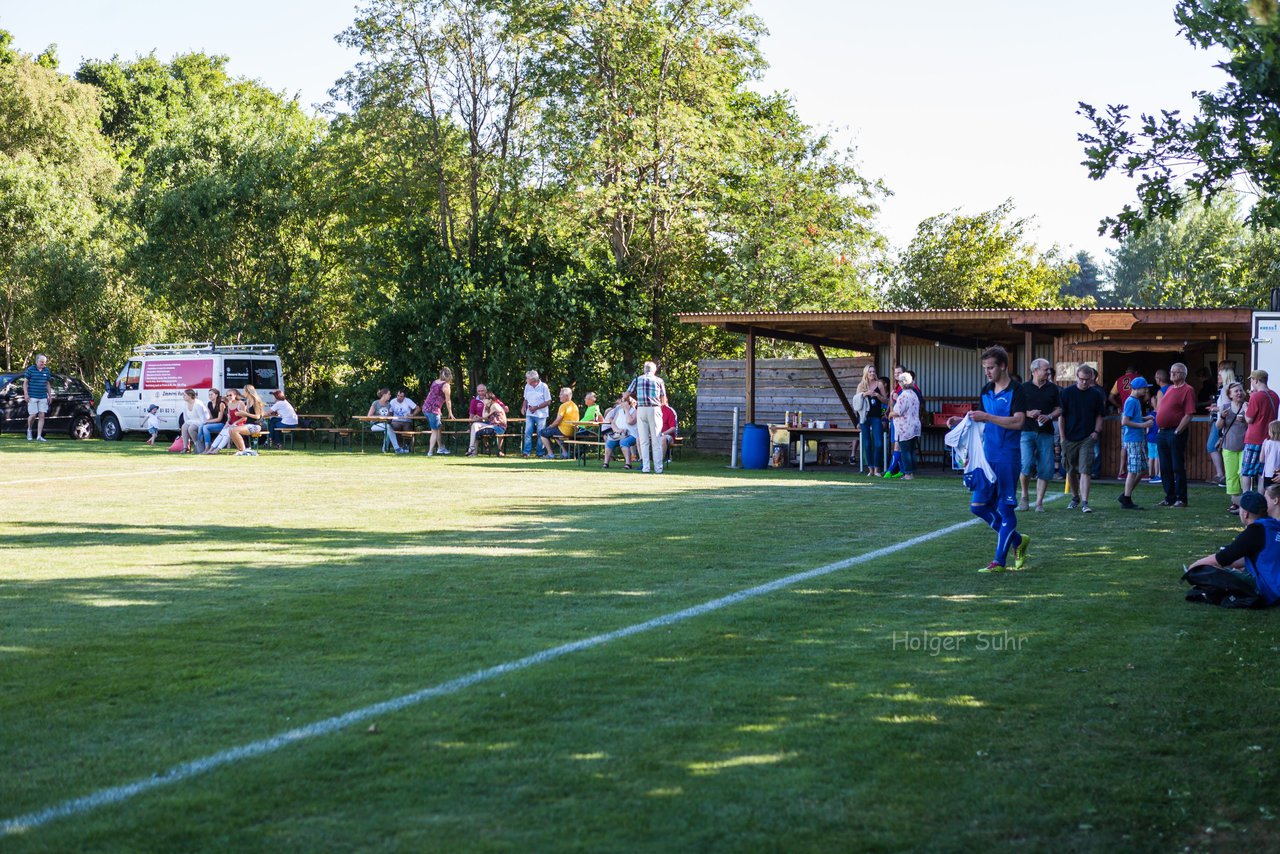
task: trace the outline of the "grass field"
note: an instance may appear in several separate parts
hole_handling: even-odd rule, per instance
[[[1230,540],[1236,529],[1220,490],[1193,489],[1191,509],[1121,512],[1111,481],[1097,490],[1092,517],[1066,511],[1064,501],[1022,518],[1033,544],[1029,570],[992,577],[975,573],[991,559],[992,533],[975,525],[778,590],[508,672],[136,795],[0,837],[1,851],[196,850],[672,851],[1266,849],[1279,844],[1278,615],[1186,605],[1178,565]],[[877,484],[845,473],[729,472],[721,460],[685,459],[660,478],[570,464],[305,452],[204,460],[128,444],[52,442],[43,448],[0,436],[0,823],[294,729],[968,521],[967,497],[954,477]],[[1144,486],[1137,499],[1154,505],[1157,487]]]

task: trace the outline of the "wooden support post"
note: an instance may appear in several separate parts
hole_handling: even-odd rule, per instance
[[[753,424],[755,420],[755,359],[756,355],[754,326],[747,330],[746,354],[745,419],[745,424]]]
[[[1228,359],[1228,346],[1227,337],[1224,332],[1219,338],[1217,344],[1217,360],[1219,364]],[[1215,376],[1216,374],[1216,365],[1215,367]]]
[[[893,330],[890,332],[889,347],[889,362],[886,373],[888,376],[892,376],[893,368],[900,363],[899,350],[899,337],[898,324],[894,324]],[[894,383],[890,383],[891,388]]]
[[[857,419],[850,402],[847,398],[821,346],[813,345],[815,353],[829,381],[848,417],[850,426],[854,425]]]
[[[1031,364],[1034,360],[1034,337],[1032,331],[1028,329],[1024,333],[1024,371],[1023,373],[1024,381],[1032,381]]]

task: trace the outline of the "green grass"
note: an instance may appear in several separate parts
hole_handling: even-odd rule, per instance
[[[982,577],[994,537],[979,526],[727,608],[493,679],[360,725],[0,840],[3,851],[130,850],[977,850],[1264,849],[1278,843],[1277,623],[1272,612],[1231,612],[1183,603],[1177,568],[1234,536],[1220,490],[1194,489],[1190,510],[1120,511],[1111,481],[1096,490],[1092,517],[1067,512],[1063,501],[1021,519],[1035,541],[1028,571]],[[0,437],[0,821],[283,731],[967,520],[967,496],[953,477],[878,484],[843,473],[731,472],[718,460],[686,459],[661,478],[561,463],[296,452],[252,459],[179,457],[135,444],[54,442],[39,448]],[[925,631],[949,649],[895,649],[894,636],[923,640]],[[1140,487],[1138,501],[1154,505],[1157,487]]]

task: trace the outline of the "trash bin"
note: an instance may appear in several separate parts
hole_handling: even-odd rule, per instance
[[[766,426],[754,424],[745,424],[743,430],[741,448],[741,461],[744,469],[764,469],[768,465],[770,433]]]

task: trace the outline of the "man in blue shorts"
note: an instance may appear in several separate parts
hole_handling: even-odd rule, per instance
[[[1005,571],[1010,550],[1014,552],[1013,570],[1022,569],[1025,565],[1030,539],[1016,531],[1016,511],[1021,461],[1020,438],[1027,408],[1025,391],[1022,385],[1012,382],[1008,369],[1009,357],[1003,347],[993,346],[982,353],[981,362],[988,382],[981,391],[979,409],[970,414],[972,421],[984,425],[982,446],[988,463],[996,476],[996,483],[990,483],[980,471],[972,485],[971,512],[986,522],[997,534],[995,559],[979,572],[990,573]]]

